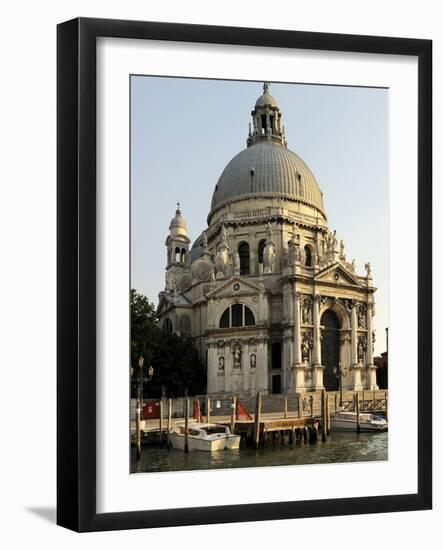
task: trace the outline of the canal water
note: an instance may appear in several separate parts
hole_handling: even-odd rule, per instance
[[[153,445],[142,447],[142,455],[140,461],[136,460],[134,448],[131,449],[131,473],[235,468],[242,468],[312,464],[337,463],[372,461],[384,461],[388,459],[388,433],[360,433],[335,432],[331,434],[327,442],[321,442],[301,444],[297,442],[294,446],[286,445],[268,445],[257,450],[242,445],[238,451],[221,451],[212,453],[195,451],[186,454],[182,451],[176,450],[169,450]]]

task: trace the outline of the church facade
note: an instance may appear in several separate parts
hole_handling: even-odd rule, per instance
[[[159,294],[158,312],[161,325],[165,330],[191,336],[207,366],[207,393],[214,394],[290,393],[324,389],[337,390],[341,381],[344,390],[377,389],[373,350],[374,288],[370,263],[365,264],[365,274],[357,274],[355,263],[346,258],[344,243],[329,229],[321,190],[311,171],[299,156],[288,149],[280,109],[265,82],[262,95],[255,102],[246,147],[229,162],[215,186],[206,228],[191,246],[186,224],[179,206],[170,224],[166,242],[167,256],[165,289]]]

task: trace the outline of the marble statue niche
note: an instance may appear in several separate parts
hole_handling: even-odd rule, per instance
[[[234,368],[237,369],[241,369],[241,363],[242,353],[241,349],[239,345],[236,345],[233,350]]]

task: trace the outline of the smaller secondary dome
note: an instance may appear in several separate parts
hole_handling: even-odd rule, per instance
[[[169,229],[172,236],[182,235],[186,235],[187,230],[187,226],[186,222],[181,213],[180,207],[180,203],[177,203],[177,209],[175,215],[172,219],[170,223]]]
[[[263,88],[263,93],[257,100],[255,104],[255,107],[266,107],[266,106],[279,108],[276,100],[273,96],[269,94],[269,83],[265,82]]]

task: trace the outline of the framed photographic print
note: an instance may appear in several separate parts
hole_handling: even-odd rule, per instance
[[[58,26],[58,524],[79,531],[88,531],[428,509],[432,506],[431,295],[432,236],[431,231],[431,42],[426,40],[313,33],[291,31],[76,18]]]

